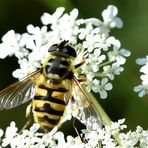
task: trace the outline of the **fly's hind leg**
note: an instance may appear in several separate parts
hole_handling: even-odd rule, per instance
[[[23,127],[22,128],[20,132],[20,133],[28,127],[32,120],[31,117],[32,106],[32,102],[27,106],[26,111],[26,115],[27,121]]]
[[[87,143],[86,139],[82,136],[84,135],[81,135],[76,125],[77,120],[78,121],[75,117],[73,121],[73,126],[76,133],[78,135],[82,142]]]

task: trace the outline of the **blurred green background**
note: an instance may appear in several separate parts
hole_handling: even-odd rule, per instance
[[[119,15],[122,19],[124,23],[123,29],[114,29],[111,34],[121,41],[123,47],[130,50],[132,52],[132,56],[127,59],[127,63],[124,65],[125,71],[119,76],[117,76],[113,82],[114,87],[112,91],[110,91],[107,99],[103,100],[99,100],[103,107],[106,111],[113,121],[115,121],[122,118],[126,118],[126,123],[129,129],[135,129],[136,126],[139,125],[143,126],[144,128],[148,128],[148,95],[144,99],[139,98],[137,94],[133,92],[133,87],[141,82],[139,78],[140,75],[139,70],[139,66],[135,64],[135,59],[138,57],[144,57],[148,52],[148,0],[126,0],[122,1],[118,0],[78,0],[15,0],[0,0],[0,39],[8,30],[13,29],[18,33],[22,33],[26,31],[26,27],[28,24],[32,24],[36,26],[41,26],[40,16],[45,12],[53,13],[56,8],[60,6],[65,6],[67,13],[74,8],[79,8],[79,17],[87,18],[92,17],[99,17],[101,20],[101,14],[102,10],[106,8],[109,4],[113,4],[117,7],[119,11]],[[10,121],[16,121],[18,127],[22,127],[25,122],[25,114],[26,104],[21,106],[14,109],[8,110],[4,110],[0,112],[0,128],[4,128],[9,125]],[[0,89],[4,88],[10,84],[16,81],[11,75],[12,71],[18,68],[17,60],[13,57],[0,60]]]

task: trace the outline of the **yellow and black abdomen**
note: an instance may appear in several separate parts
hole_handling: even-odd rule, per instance
[[[66,87],[65,89],[61,84],[56,85],[55,83],[51,88],[51,85],[47,83],[40,83],[44,78],[44,75],[41,75],[40,78],[39,84],[37,87],[37,92],[32,103],[33,110],[33,114],[35,122],[39,123],[42,129],[43,128],[45,131],[48,130],[50,131],[53,127],[58,126],[60,126],[60,121],[62,117],[65,110],[66,105],[64,101],[64,96],[67,91]],[[44,82],[45,80],[43,81]]]

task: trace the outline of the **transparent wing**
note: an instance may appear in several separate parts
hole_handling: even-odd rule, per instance
[[[102,119],[96,107],[96,103],[95,105],[91,97],[89,97],[87,93],[81,85],[75,76],[74,76],[72,85],[74,86],[72,86],[73,92],[73,96],[74,100],[72,101],[73,105],[74,108],[72,109],[74,110],[73,115],[74,116],[82,122],[82,123],[86,125],[86,124],[91,122],[95,122],[101,127],[102,127],[103,123]]]
[[[40,74],[40,70],[38,70],[34,72],[20,80],[12,84],[1,91],[0,92],[0,110],[6,109],[10,109],[14,107],[18,106],[30,100],[34,97],[35,93],[35,82],[39,76]]]

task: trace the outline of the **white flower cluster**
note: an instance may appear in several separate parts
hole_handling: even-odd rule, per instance
[[[62,148],[76,148],[74,147],[83,148],[138,148],[136,147],[143,148],[147,148],[148,146],[148,131],[142,129],[139,125],[135,131],[130,131],[126,133],[118,133],[120,132],[127,127],[124,123],[125,119],[122,119],[117,122],[113,122],[110,127],[108,126],[103,127],[105,128],[100,129],[97,125],[91,126],[91,129],[87,124],[87,128],[82,130],[83,138],[84,136],[84,140],[83,142],[79,136],[75,137],[73,137],[70,135],[64,138],[64,134],[56,129],[57,128],[54,129],[50,132],[45,134],[41,133],[38,132],[39,126],[38,124],[33,124],[33,126],[29,129],[31,130],[25,130],[21,133],[18,133],[18,129],[15,125],[15,122],[11,122],[9,128],[8,126],[4,135],[4,131],[0,129],[0,147],[7,147],[9,146],[13,148],[29,148],[27,147],[36,148],[43,148],[47,147],[54,148],[60,148],[62,145]],[[114,137],[115,134],[118,134],[118,142]]]
[[[136,148],[138,147],[143,148],[147,148],[148,146],[148,130],[144,130],[142,127],[138,126],[137,127],[135,131],[130,131],[125,134],[126,133],[121,133],[119,136],[121,143],[121,145],[125,148]]]
[[[138,58],[136,61],[137,64],[142,65],[141,69],[140,67],[140,72],[142,72],[143,73],[140,78],[141,78],[142,82],[142,84],[135,87],[134,86],[134,91],[137,92],[138,92],[139,97],[143,97],[144,95],[148,94],[148,55],[144,58]]]
[[[14,29],[9,31],[2,37],[2,42],[0,45],[0,58],[2,59],[8,56],[16,56],[21,67],[13,72],[13,76],[20,79],[21,78],[41,67],[45,60],[48,54],[48,50],[51,45],[58,43],[65,40],[77,50],[78,55],[76,59],[76,63],[80,62],[84,59],[85,63],[76,73],[77,75],[82,74],[86,76],[86,81],[84,84],[86,87],[87,91],[99,92],[101,98],[107,98],[107,91],[112,89],[112,84],[109,82],[114,79],[114,75],[119,75],[123,70],[122,65],[125,63],[126,59],[131,53],[127,50],[122,48],[119,40],[109,34],[112,28],[122,28],[122,23],[121,18],[117,17],[118,11],[116,7],[110,4],[102,13],[103,22],[96,18],[82,19],[78,19],[78,10],[74,9],[68,14],[64,12],[64,7],[57,8],[53,14],[44,13],[41,17],[41,21],[43,25],[41,28],[30,25],[27,26],[27,32],[22,34],[15,33]]]

